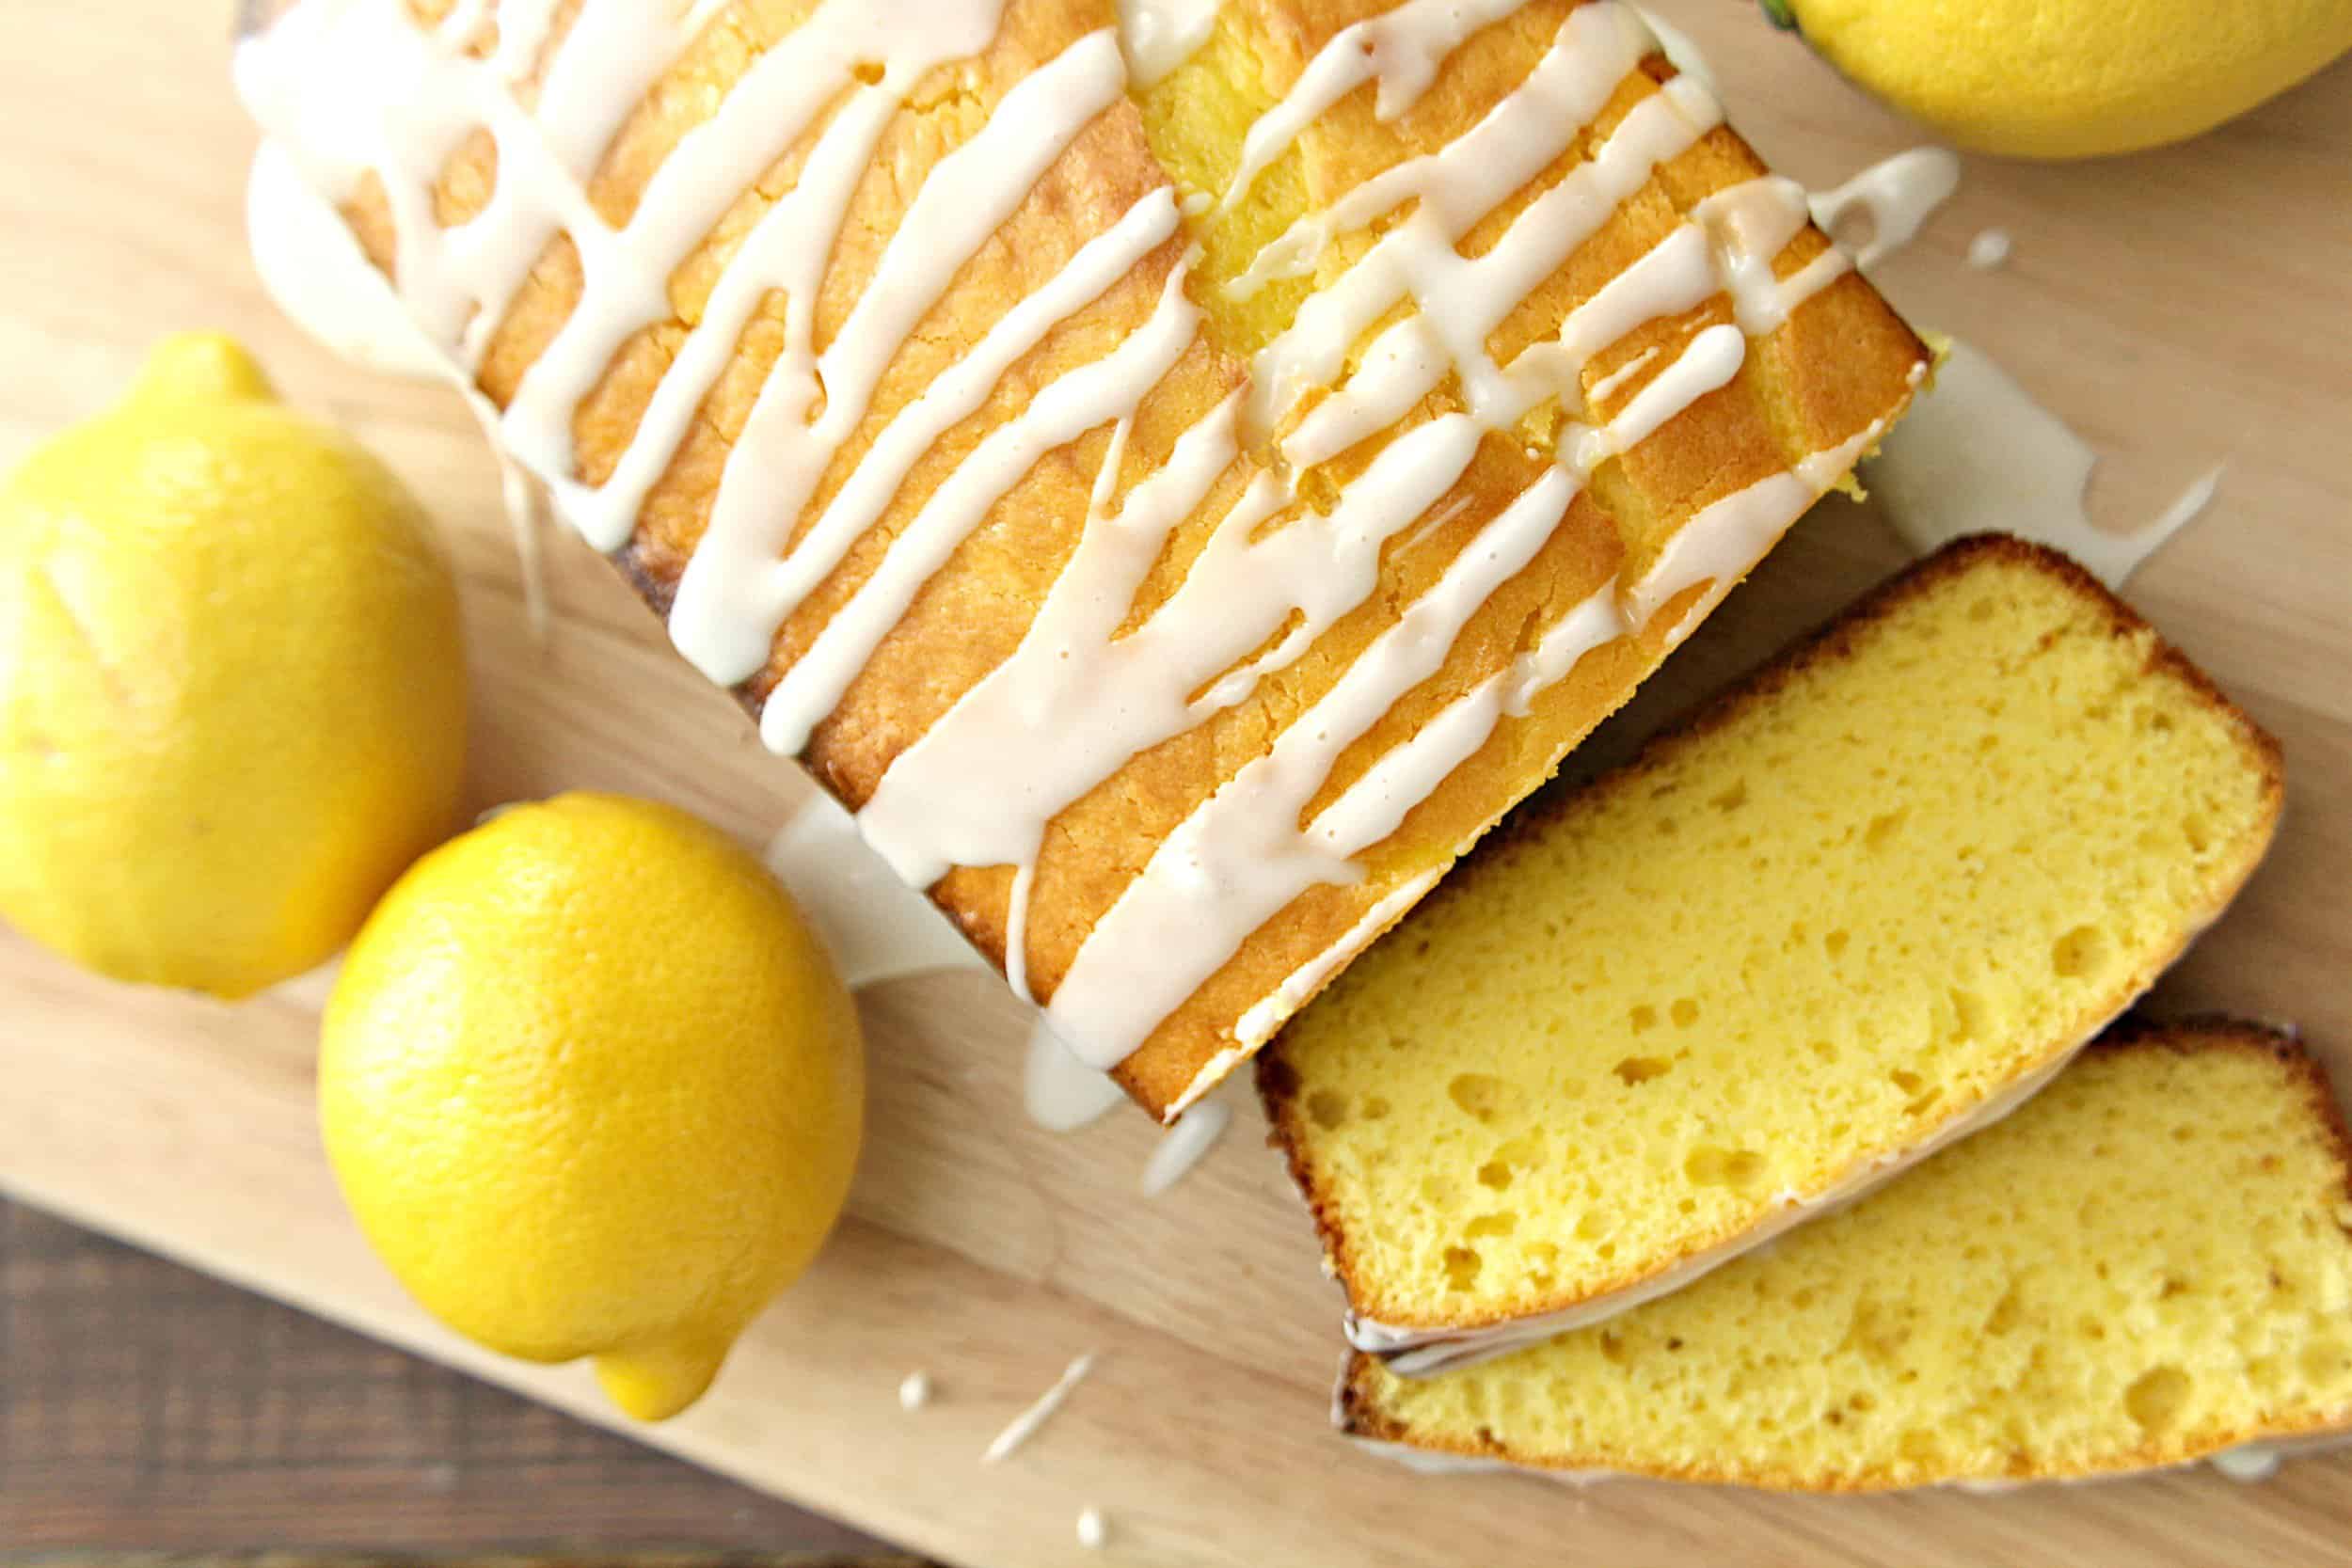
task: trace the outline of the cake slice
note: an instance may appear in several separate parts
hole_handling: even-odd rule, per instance
[[[1340,1387],[1338,1418],[1349,1433],[1422,1456],[1826,1492],[2081,1478],[2195,1460],[2250,1443],[2293,1447],[2352,1425],[2352,1151],[2323,1073],[2287,1039],[2249,1024],[2122,1027],[2018,1115],[1920,1165],[1850,1210],[1808,1227],[1676,1295],[1486,1364],[1430,1380],[1403,1379],[1358,1352]]]
[[[1902,574],[1618,772],[1537,800],[1287,1030],[1260,1076],[1275,1129],[1350,1299],[1350,1341],[1421,1372],[1598,1319],[1677,1286],[2019,1103],[2144,990],[2227,904],[2269,844],[2282,797],[2277,746],[2138,618],[2065,557],[2002,536],[1958,542]]]
[[[1168,1117],[1241,1062],[1619,704],[1903,410],[1927,368],[1927,350],[1807,220],[1804,192],[1767,170],[1619,0],[1211,0],[1137,7],[1099,0],[554,3],[550,0],[294,0],[239,49],[238,82],[264,130],[343,218],[487,415],[497,439],[665,618],[680,651],[758,715],[768,743],[803,760],[901,876],[929,893],[1082,1054]]]

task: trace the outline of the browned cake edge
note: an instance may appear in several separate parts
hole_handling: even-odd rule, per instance
[[[1857,639],[1901,606],[1987,563],[2026,566],[2051,577],[2106,613],[2115,638],[2151,637],[2148,673],[2176,679],[2226,721],[2264,779],[2265,826],[2237,863],[2217,873],[2206,918],[2224,911],[2265,856],[2284,803],[2283,759],[2280,743],[2221,691],[2212,679],[2081,565],[2056,549],[2000,533],[1963,537],[1907,567],[1788,648],[1751,676],[1649,739],[1631,761],[1573,788],[1553,788],[1537,795],[1470,854],[1423,907],[1464,895],[1482,877],[1502,874],[1520,844],[1535,840],[1581,796],[1626,788],[1659,768],[1682,748],[1712,733],[1816,665],[1851,656]],[[1345,1291],[1351,1309],[1396,1327],[1460,1332],[1465,1339],[1526,1318],[1574,1309],[1583,1303],[1636,1287],[1690,1259],[1736,1242],[1753,1227],[1702,1240],[1681,1254],[1634,1266],[1590,1290],[1556,1292],[1518,1310],[1483,1309],[1438,1322],[1419,1322],[1373,1298],[1350,1249],[1344,1227],[1308,1154],[1297,1075],[1286,1061],[1279,1035],[1257,1060],[1257,1086],[1269,1121],[1268,1144],[1281,1153],[1322,1238],[1327,1269]],[[2131,974],[2093,1012],[2102,1020],[2122,1013],[2186,947],[2203,922],[2191,922],[2177,942],[2145,976]],[[2034,1060],[2056,1064],[2077,1041],[2051,1041]],[[1943,1125],[1967,1116],[1982,1101],[1955,1107]]]
[[[1420,1435],[1377,1406],[1368,1380],[1377,1359],[1362,1351],[1348,1353],[1334,1397],[1333,1422],[1345,1435],[1370,1443],[1397,1445],[1469,1462],[1550,1471],[1603,1472],[1770,1490],[1847,1494],[1884,1491],[1924,1484],[2084,1480],[2198,1461],[2167,1459],[2152,1447],[2119,1454],[2106,1464],[2001,1476],[1954,1476],[1938,1482],[1899,1482],[1883,1473],[1831,1481],[1791,1471],[1742,1471],[1724,1466],[1627,1466],[1617,1455],[1522,1455],[1487,1433],[1485,1444],[1466,1444],[1446,1436]],[[2324,1069],[2294,1037],[2275,1028],[2222,1015],[2199,1015],[2166,1023],[2134,1015],[2119,1021],[2087,1049],[2087,1053],[2165,1051],[2185,1056],[2209,1051],[2234,1051],[2265,1056],[2279,1064],[2302,1089],[2321,1135],[2333,1151],[2348,1202],[2352,1202],[2352,1133]],[[2352,1410],[2309,1411],[2305,1419],[2241,1430],[2207,1451],[2210,1455],[2249,1442],[2311,1438],[2352,1429]]]

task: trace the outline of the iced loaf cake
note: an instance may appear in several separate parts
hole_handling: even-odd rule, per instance
[[[1808,224],[1802,191],[1768,174],[1623,5],[1556,0],[298,0],[240,47],[239,86],[265,131],[345,219],[562,515],[632,578],[689,658],[757,711],[769,744],[802,757],[900,873],[930,893],[1080,1051],[1161,1116],[1173,1115],[1261,1043],[1602,719],[1898,416],[1927,368],[1922,346]]]
[[[2294,1445],[2352,1425],[2352,1154],[2323,1073],[2288,1040],[2247,1024],[2122,1028],[2018,1115],[1918,1166],[1867,1199],[1663,1300],[1488,1364],[1431,1380],[1402,1379],[1359,1353],[1343,1376],[1339,1415],[1347,1431],[1422,1461],[1512,1464],[1819,1491],[1857,1491],[1947,1482],[1997,1485],[2180,1464],[2250,1443]]]
[[[1259,1069],[1272,1117],[1352,1306],[1350,1339],[1408,1372],[1426,1371],[1602,1318],[1677,1286],[2015,1105],[2146,989],[2233,895],[2269,845],[2282,799],[2276,745],[2137,616],[2063,556],[2008,538],[1962,540],[1910,569],[1619,771],[1535,801],[1288,1028]]]

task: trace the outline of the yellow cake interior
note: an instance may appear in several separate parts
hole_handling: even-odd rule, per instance
[[[1811,1226],[1672,1296],[1484,1366],[1425,1381],[1401,1380],[1361,1356],[1350,1371],[1346,1405],[1355,1431],[1425,1447],[1539,1464],[1815,1489],[2075,1475],[2193,1459],[2258,1436],[2292,1435],[2352,1419],[2352,1202],[2341,1131],[2321,1075],[2285,1043],[2241,1025],[2177,1030],[2095,1051],[2018,1115],[1920,1165],[1853,1209]]]
[[[1393,1327],[1473,1328],[1606,1296],[1690,1263],[1934,1136],[2078,1045],[2145,988],[2246,877],[2268,840],[2280,798],[2271,745],[2146,628],[2062,558],[2005,540],[1950,548],[1684,735],[1583,791],[1544,799],[1288,1028],[1266,1075],[1279,1126],[1358,1313]]]

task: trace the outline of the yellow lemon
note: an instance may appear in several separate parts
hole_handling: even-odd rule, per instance
[[[605,1390],[631,1417],[660,1420],[699,1398],[744,1325],[806,1267],[839,1215],[862,1132],[863,1061],[855,1007],[816,937],[755,857],[690,815],[645,801],[576,793],[511,810],[424,858],[388,895],[348,954],[326,1016],[319,1091],[326,1150],[366,1236],[405,1286],[445,1323],[500,1353],[544,1363],[592,1355]]]
[[[2137,150],[2199,135],[2308,78],[2352,47],[2352,0],[1766,0],[1768,11],[1794,21],[1810,45],[1858,84],[1965,148],[2028,158],[2074,158]]]
[[[191,335],[165,341],[118,408],[53,438],[0,487],[0,915],[52,949],[110,976],[240,997],[316,966],[347,942],[387,885],[455,823],[464,755],[466,688],[458,601],[450,566],[421,508],[387,468],[344,435],[280,405],[251,359],[225,338]]]

